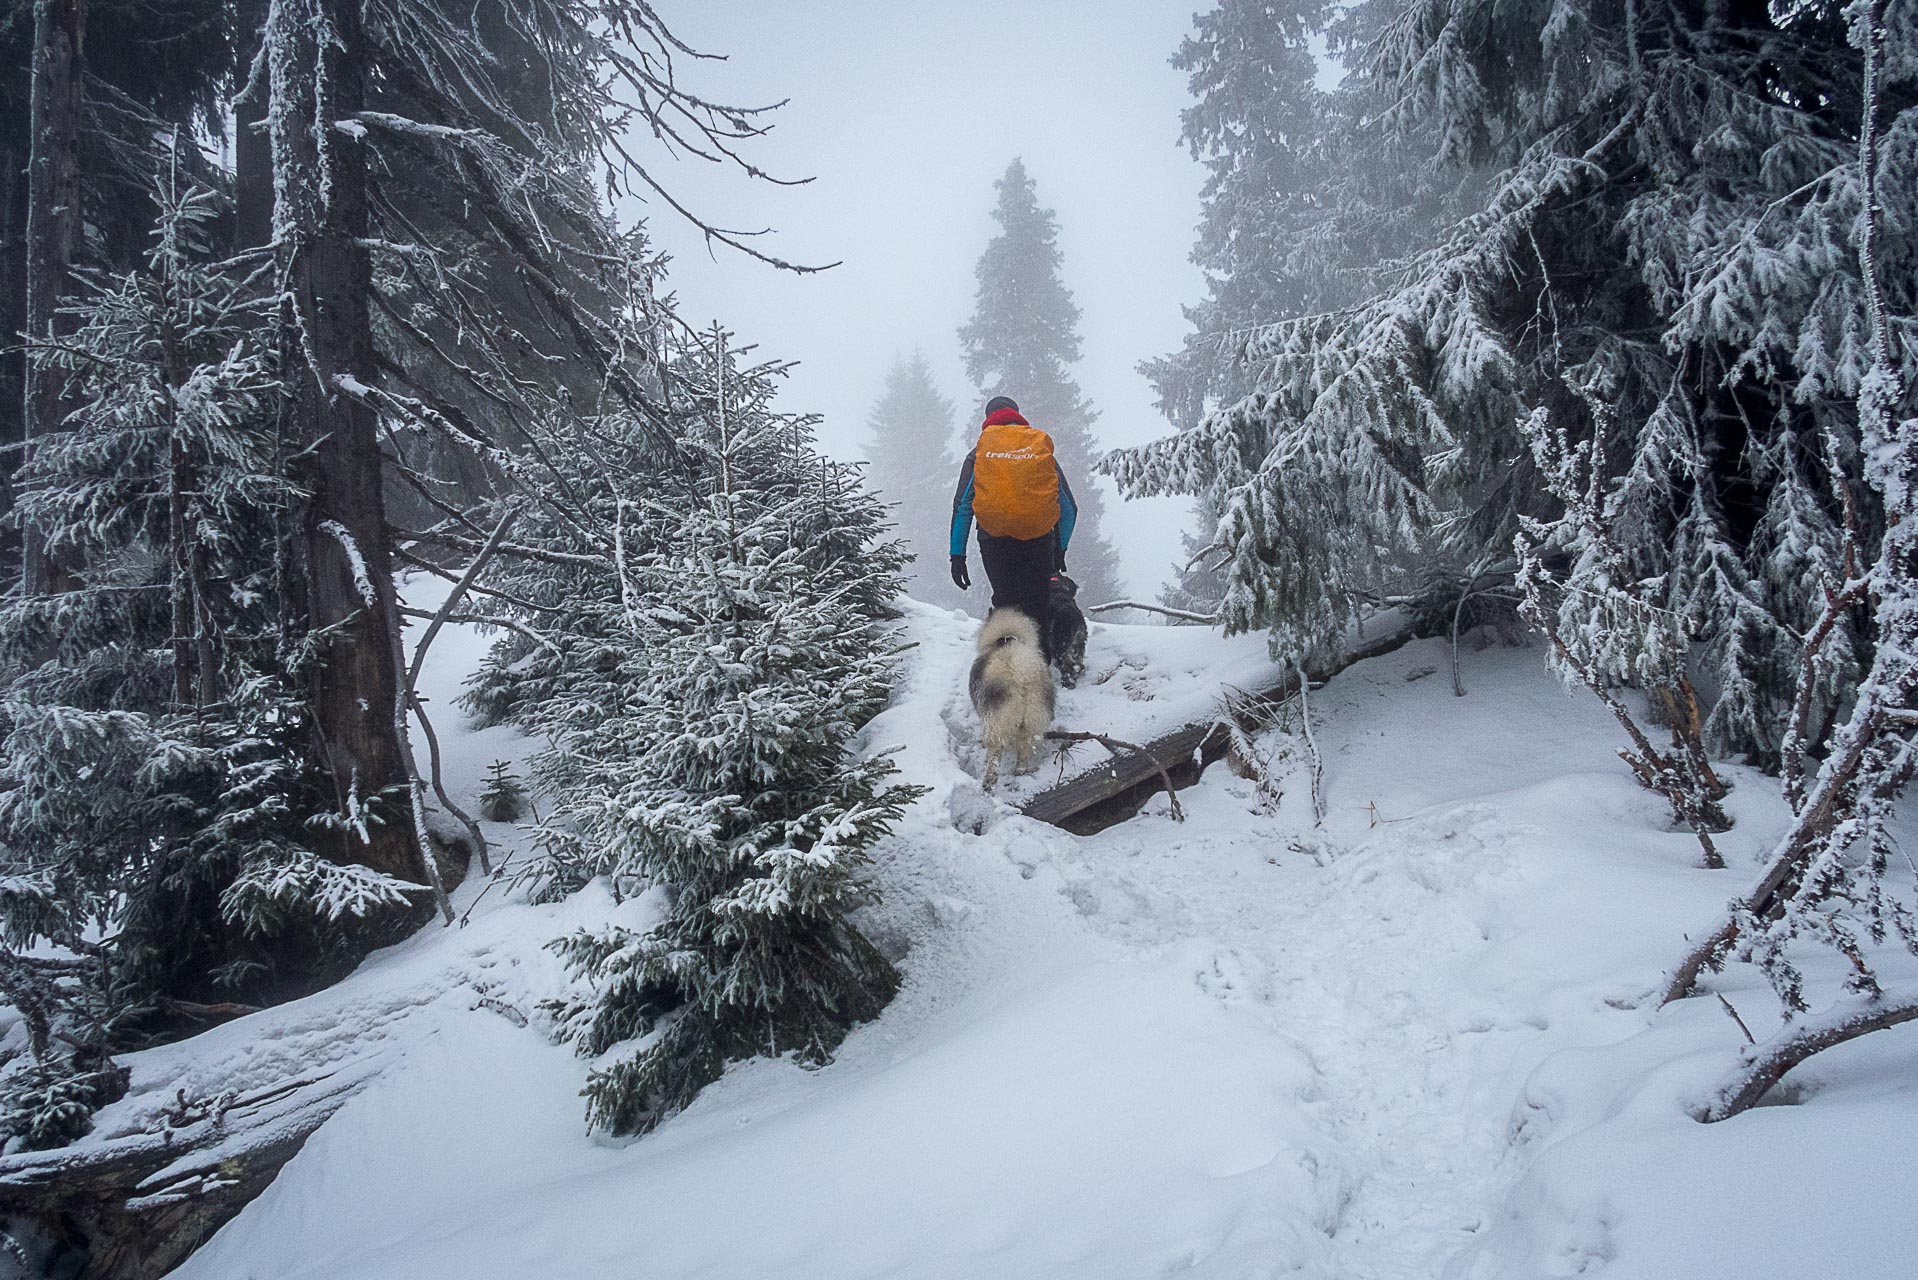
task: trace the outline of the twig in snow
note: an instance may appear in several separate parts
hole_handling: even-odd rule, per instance
[[[1494,583],[1481,590],[1477,588],[1479,582],[1489,576],[1512,574],[1517,567],[1508,561],[1496,565],[1481,564],[1475,568],[1456,602],[1451,623],[1450,635],[1452,670],[1455,696],[1462,697],[1466,694],[1462,679],[1459,657],[1459,636],[1463,610],[1470,601],[1482,595],[1498,595],[1503,584]]]
[[[1227,758],[1236,773],[1254,782],[1256,802],[1262,812],[1276,812],[1282,803],[1283,790],[1278,777],[1278,762],[1289,754],[1289,749],[1275,753],[1265,751],[1258,746],[1257,735],[1276,726],[1289,700],[1274,704],[1262,702],[1241,689],[1228,686],[1221,697],[1219,718],[1214,723],[1226,733],[1228,739]]]
[[[1378,825],[1400,823],[1412,821],[1418,815],[1414,814],[1395,818],[1383,816],[1375,801],[1368,801],[1367,808],[1370,820],[1368,825],[1370,829],[1375,829]]]
[[[483,874],[490,874],[492,870],[488,843],[478,823],[461,807],[452,800],[444,785],[441,753],[436,732],[417,694],[409,690],[408,701],[426,739],[428,747],[432,786],[441,806],[463,825],[471,840]]]
[[[1755,1045],[1756,1041],[1746,1023],[1722,993],[1715,993],[1720,1004],[1737,1025],[1746,1038],[1748,1044]]]
[[[458,923],[462,928],[469,923],[473,912],[493,886],[503,878],[517,851],[510,852],[500,865],[497,874],[492,875],[459,918]]]
[[[453,924],[454,916],[442,876],[432,850],[431,839],[425,820],[425,795],[416,760],[413,754],[408,727],[408,709],[412,701],[409,690],[401,690],[395,702],[393,722],[412,813],[413,834],[426,878],[445,926]],[[396,628],[393,638],[393,647],[396,664],[403,667],[403,639]]]

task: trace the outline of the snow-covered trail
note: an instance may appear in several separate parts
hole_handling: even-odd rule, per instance
[[[1613,752],[1614,727],[1599,708],[1564,695],[1539,672],[1536,652],[1490,652],[1471,664],[1477,696],[1453,698],[1448,680],[1423,678],[1447,656],[1432,642],[1355,668],[1316,696],[1313,711],[1327,763],[1324,828],[1312,827],[1302,772],[1275,816],[1253,814],[1253,787],[1218,767],[1185,802],[1190,821],[1174,825],[1156,801],[1143,818],[1083,840],[1050,831],[1026,848],[1024,868],[1049,872],[1088,927],[1117,943],[1132,964],[1186,963],[1196,986],[1240,1019],[1268,1026],[1299,1060],[1290,1099],[1316,1129],[1308,1158],[1321,1211],[1303,1214],[1326,1234],[1324,1253],[1289,1260],[1312,1275],[1432,1278],[1472,1240],[1507,1177],[1511,1102],[1530,1067],[1560,1044],[1619,1039],[1642,1027],[1644,1014],[1614,1009],[1589,993],[1617,973],[1618,947],[1599,944],[1623,930],[1657,946],[1666,914],[1604,909],[1601,901],[1631,902],[1635,887],[1579,880],[1580,832],[1626,821],[1697,890],[1702,912],[1720,891],[1706,875],[1687,876],[1688,840],[1665,832],[1657,805],[1621,777]],[[955,688],[967,653],[954,645],[920,669],[936,688]],[[1527,879],[1546,882],[1555,912],[1537,920]],[[956,741],[966,743],[966,709],[954,698],[943,709]],[[1114,710],[1084,698],[1062,706],[1061,720]],[[1272,1204],[1265,1213],[1298,1217],[1300,1206]],[[1519,847],[1549,865],[1523,867]],[[1095,719],[1071,727],[1110,729]]]
[[[1555,999],[1607,975],[1606,959],[1563,933],[1564,916],[1528,920],[1523,846],[1536,855],[1551,845],[1552,826],[1577,824],[1583,788],[1612,789],[1603,773],[1570,785],[1560,776],[1532,781],[1490,768],[1427,804],[1415,786],[1447,752],[1527,731],[1520,710],[1496,692],[1453,705],[1444,682],[1405,689],[1405,675],[1431,665],[1434,646],[1422,646],[1352,672],[1319,695],[1320,735],[1327,757],[1325,828],[1311,829],[1299,794],[1260,830],[1244,822],[1250,787],[1217,770],[1186,806],[1193,819],[1178,834],[1133,830],[1113,842],[1128,851],[1125,881],[1172,905],[1148,926],[1127,930],[1142,947],[1171,945],[1182,935],[1205,938],[1218,959],[1199,980],[1268,1019],[1298,1044],[1314,1073],[1302,1100],[1342,1158],[1343,1201],[1331,1234],[1334,1276],[1434,1278],[1480,1227],[1504,1179],[1512,1098],[1527,1069],[1561,1042],[1630,1035],[1643,1016],[1610,1009],[1584,995]],[[1572,705],[1561,727],[1589,740],[1604,765],[1607,727]],[[1572,946],[1588,972],[1547,974],[1557,942]],[[1566,913],[1581,912],[1596,932],[1614,923],[1586,909],[1577,887],[1565,886]],[[1405,705],[1429,696],[1430,718],[1407,719]],[[1488,655],[1484,666],[1537,660],[1535,655]],[[1519,964],[1530,970],[1531,983],[1513,981]]]
[[[1790,1194],[1772,1126],[1792,1123],[1790,1159],[1871,1170],[1860,1219],[1910,1193],[1897,1126],[1918,1114],[1918,1089],[1889,1084],[1868,1053],[1849,1062],[1868,1090],[1833,1094],[1877,1126],[1877,1144],[1776,1107],[1706,1131],[1683,1112],[1687,1091],[1731,1061],[1738,1032],[1704,1001],[1658,1015],[1636,1006],[1690,924],[1708,917],[1746,871],[1709,873],[1614,758],[1616,726],[1544,675],[1535,649],[1467,654],[1468,698],[1452,696],[1443,646],[1421,643],[1348,670],[1313,697],[1328,816],[1315,828],[1300,775],[1274,813],[1259,812],[1252,784],[1217,766],[1183,798],[1190,821],[1175,825],[1158,799],[1139,818],[1083,839],[1020,818],[1012,802],[1043,777],[991,799],[979,792],[977,736],[963,694],[972,625],[953,614],[909,604],[910,659],[900,696],[864,735],[930,791],[877,853],[883,898],[867,924],[902,965],[902,994],[819,1072],[767,1060],[740,1066],[652,1137],[624,1144],[587,1138],[575,1095],[588,1065],[543,1038],[538,1006],[563,980],[544,944],[564,928],[616,909],[593,892],[541,909],[495,889],[463,930],[424,933],[312,1002],[259,1015],[255,1039],[427,987],[420,1008],[382,1031],[380,1075],[308,1144],[270,1189],[178,1274],[203,1280],[523,1280],[524,1276],[828,1280],[868,1277],[1125,1280],[1156,1276],[1515,1280],[1592,1273],[1648,1279],[1816,1274],[1753,1266],[1743,1228],[1759,1216],[1782,1229],[1831,1208]],[[1094,626],[1089,681],[1060,699],[1060,723],[1141,740],[1272,674],[1261,641],[1187,629]],[[1777,827],[1770,786],[1734,771],[1739,827],[1723,844],[1738,869],[1749,865]],[[477,640],[466,636],[436,656],[443,706]],[[469,773],[520,745],[491,739],[451,747]],[[1891,1256],[1889,1211],[1863,1258]],[[1634,1161],[1655,1148],[1662,1178],[1639,1176]],[[1727,1150],[1752,1188],[1725,1189]],[[1892,1277],[1852,1258],[1838,1274]],[[1767,1012],[1748,992],[1734,994],[1754,1020]]]

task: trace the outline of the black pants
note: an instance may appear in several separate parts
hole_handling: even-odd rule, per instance
[[[1043,643],[1048,631],[1046,626],[1051,578],[1056,569],[1058,540],[1056,529],[1036,539],[1015,539],[980,533],[979,544],[984,569],[992,587],[992,606],[1019,608],[1038,624]]]

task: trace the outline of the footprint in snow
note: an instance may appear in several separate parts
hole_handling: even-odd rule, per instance
[[[948,812],[953,829],[975,835],[983,835],[994,825],[997,811],[993,803],[976,783],[967,782],[955,785],[949,793],[947,800]]]
[[[1271,996],[1271,976],[1269,968],[1263,961],[1236,948],[1228,947],[1215,952],[1195,975],[1199,987],[1209,995],[1227,1004],[1251,1002],[1267,1003]]]

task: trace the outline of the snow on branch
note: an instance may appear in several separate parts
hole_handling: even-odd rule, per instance
[[[1088,607],[1085,612],[1090,614],[1131,609],[1161,614],[1169,617],[1200,624],[1215,625],[1220,621],[1217,613],[1202,613],[1144,602],[1122,599]]]
[[[357,593],[369,609],[377,610],[379,602],[365,561],[357,544],[349,530],[337,520],[324,520],[317,526],[334,539],[340,546],[348,561]]]
[[[465,143],[487,140],[491,136],[481,129],[458,128],[419,121],[387,112],[362,111],[334,124],[336,129],[351,136],[364,136],[364,128],[354,130],[353,126],[373,126],[395,134],[435,141],[449,141]]]
[[[1701,1117],[1709,1123],[1729,1119],[1757,1105],[1792,1068],[1818,1053],[1842,1043],[1918,1019],[1918,997],[1896,1000],[1876,996],[1846,1003],[1815,1018],[1794,1021],[1762,1045],[1746,1049],[1740,1074],[1714,1098]]]

